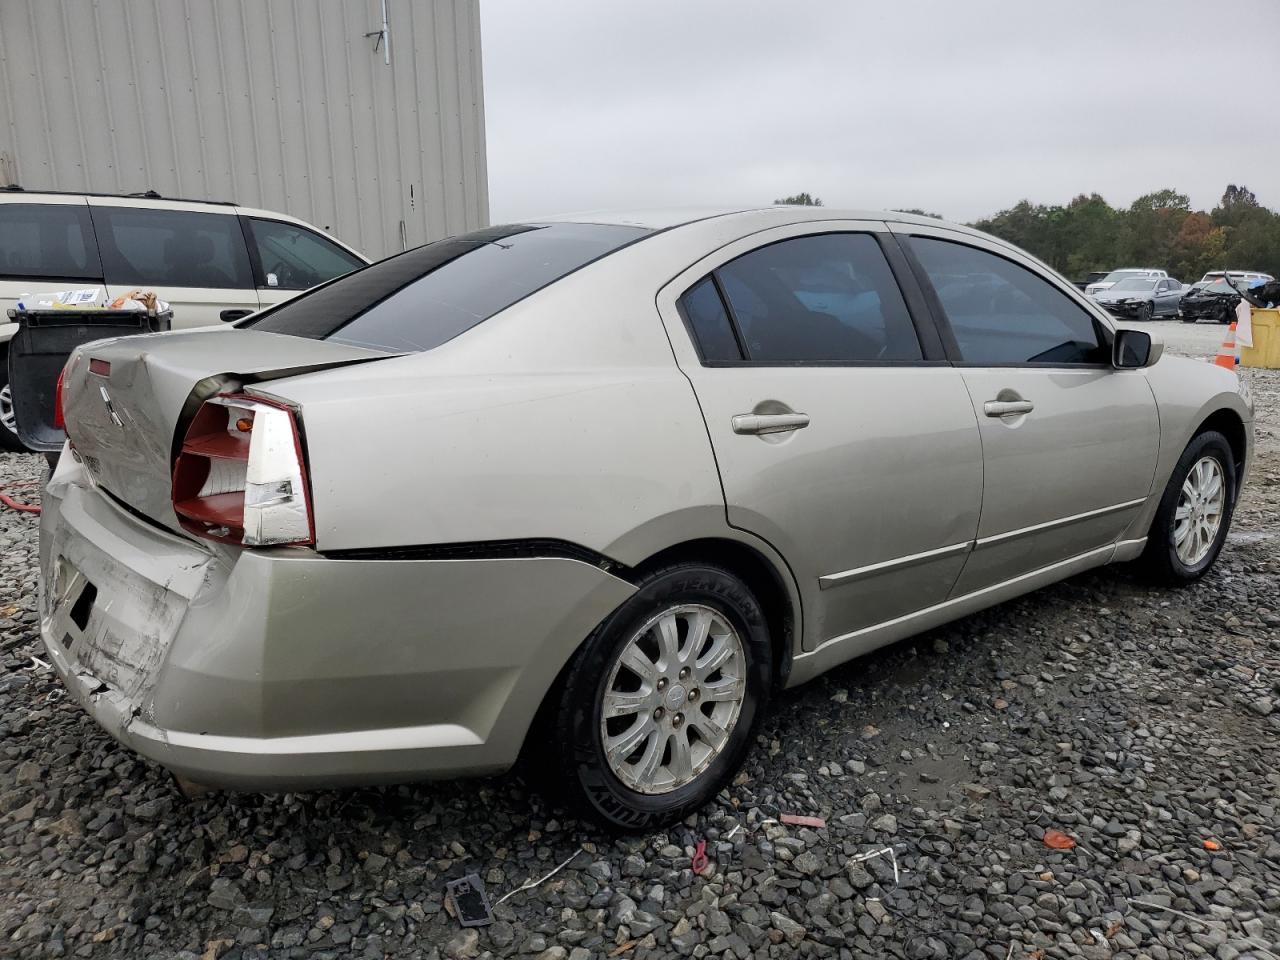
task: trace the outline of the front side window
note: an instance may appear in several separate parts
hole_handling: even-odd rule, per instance
[[[0,276],[25,279],[101,280],[102,274],[86,207],[82,202],[77,204],[0,203]]]
[[[973,364],[1034,364],[1067,365],[1107,363],[1109,357],[1096,322],[1085,309],[1033,272],[1002,257],[961,243],[922,237],[910,237],[910,245],[939,298],[960,351],[961,361]]]
[[[306,289],[365,266],[361,260],[328,239],[306,228],[278,221],[247,217],[252,244],[262,270],[261,282],[265,287],[292,290]]]
[[[92,215],[99,243],[105,280],[109,285],[234,289],[250,290],[254,288],[248,255],[238,217],[234,215],[145,208],[93,206]]]
[[[921,360],[920,344],[897,283],[875,238],[868,234],[831,233],[784,240],[752,251],[720,267],[716,273],[736,321],[749,360],[759,362],[860,362]]]
[[[641,227],[576,223],[501,225],[418,247],[365,267],[257,315],[243,325],[262,331],[298,336],[399,353],[423,351],[439,346],[547,285],[651,232]]]

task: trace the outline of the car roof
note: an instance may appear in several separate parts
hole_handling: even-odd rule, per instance
[[[677,207],[588,210],[547,216],[523,218],[520,222],[535,223],[571,222],[640,227],[655,230],[665,230],[713,218],[754,217],[781,223],[830,220],[864,220],[944,225],[952,229],[975,233],[971,228],[931,218],[892,211],[778,204],[736,207]]]
[[[203,200],[163,196],[154,190],[149,190],[130,193],[109,193],[85,191],[29,190],[15,184],[0,187],[0,194],[10,194],[29,199],[38,199],[42,197],[85,197],[130,200],[146,200],[193,204],[204,204],[220,206],[236,206],[235,202],[230,200]]]

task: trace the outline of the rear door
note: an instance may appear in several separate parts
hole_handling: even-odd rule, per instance
[[[1158,448],[1159,428],[1155,401],[1142,370],[1116,370],[1110,364],[1109,327],[1067,287],[1046,275],[1031,260],[1003,246],[944,229],[894,225],[905,233],[916,271],[944,322],[943,337],[967,388],[979,424],[984,456],[984,492],[977,544],[955,588],[958,596],[1115,543],[1150,494]]]
[[[12,388],[9,382],[8,361],[9,344],[18,331],[18,325],[9,321],[6,312],[28,295],[68,290],[100,290],[104,283],[85,197],[72,195],[33,196],[19,191],[0,191],[0,449],[20,449]]]
[[[241,211],[241,219],[248,244],[258,298],[263,308],[288,300],[302,291],[366,265],[367,261],[361,256],[330,238],[299,223],[260,215],[255,212]]]
[[[102,286],[103,277],[86,202],[84,196],[54,195],[35,197],[16,192],[0,192],[0,325],[8,322],[4,311],[15,306],[23,295]]]
[[[680,366],[692,382],[704,415],[723,483],[728,523],[765,539],[786,558],[801,589],[808,648],[946,599],[977,529],[981,489],[981,458],[976,421],[961,376],[942,357],[940,343],[910,277],[905,296],[894,274],[907,275],[905,262],[880,222],[836,221],[771,229],[731,244],[688,269],[660,292],[658,303]]]
[[[153,291],[172,305],[174,329],[221,323],[224,310],[241,316],[260,308],[246,243],[235,208],[229,205],[202,204],[135,199],[90,197],[89,202],[108,292],[114,298],[136,289]]]

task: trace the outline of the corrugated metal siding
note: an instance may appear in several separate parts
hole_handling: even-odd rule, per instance
[[[401,220],[408,246],[475,228],[488,222],[479,14],[476,0],[388,0],[392,64],[365,34],[381,28],[381,0],[3,0],[0,4],[0,178],[34,189],[128,193],[153,189],[165,196],[229,200],[291,214],[319,225],[374,258],[401,250]]]

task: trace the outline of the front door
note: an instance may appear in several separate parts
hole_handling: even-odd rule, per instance
[[[806,648],[945,600],[960,571],[977,528],[982,476],[977,424],[961,376],[931,348],[926,352],[877,234],[884,224],[854,222],[797,225],[761,233],[720,250],[667,286],[658,299],[681,367],[691,380],[704,415],[722,479],[729,523],[769,541],[786,559],[802,591]]]
[[[976,545],[954,590],[960,595],[1103,548],[1117,540],[1151,492],[1159,439],[1157,408],[1143,371],[1113,369],[1107,328],[1065,284],[1056,284],[1013,251],[941,229],[903,227],[914,235],[907,241],[925,281],[931,286],[944,317],[949,346],[969,394],[981,433],[984,461],[984,494]]]
[[[253,263],[258,298],[263,308],[283,302],[314,286],[367,265],[362,258],[328,238],[299,224],[257,216],[243,211],[241,219],[249,245],[250,258]]]
[[[136,289],[154,292],[172,305],[174,329],[216,324],[260,309],[242,228],[234,207],[178,203],[150,204],[140,199],[91,197],[89,201],[109,298],[116,298]]]

